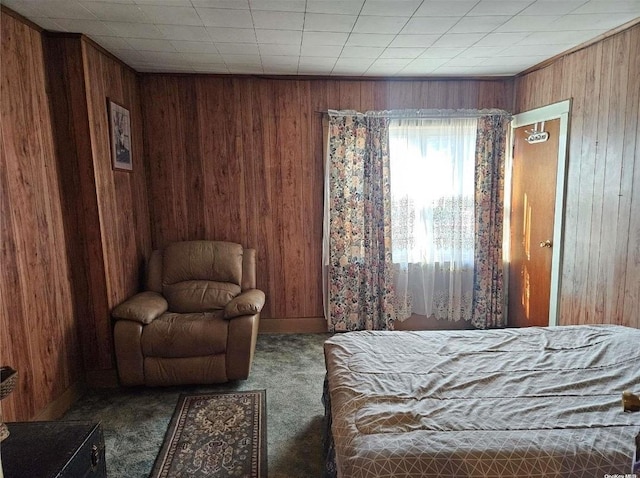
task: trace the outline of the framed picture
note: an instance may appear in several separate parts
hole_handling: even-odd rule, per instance
[[[132,171],[131,137],[130,110],[107,98],[110,135],[111,150],[113,169],[117,170]]]

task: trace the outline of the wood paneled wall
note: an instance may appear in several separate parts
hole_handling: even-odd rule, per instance
[[[104,53],[83,37],[84,76],[87,93],[87,106],[91,143],[95,191],[100,222],[100,236],[102,248],[102,261],[105,277],[106,308],[94,318],[97,340],[97,367],[103,369],[112,368],[114,364],[112,338],[111,309],[139,290],[145,262],[151,251],[151,237],[143,147],[142,122],[138,84],[136,73]],[[107,108],[107,97],[128,108],[131,114],[132,153],[133,172],[116,171],[112,169]]]
[[[208,76],[142,75],[141,83],[146,155],[150,189],[150,208],[154,248],[175,240],[210,239],[234,241],[258,250],[258,286],[266,291],[267,298],[263,318],[292,319],[322,316],[321,254],[323,203],[323,153],[322,112],[332,109],[374,110],[404,108],[510,108],[512,98],[512,82],[508,80],[486,81],[374,81],[228,78]]]
[[[61,183],[56,172],[56,159],[46,85],[41,33],[3,10],[0,14],[1,28],[1,67],[0,190],[0,247],[2,258],[0,281],[0,365],[8,365],[19,371],[18,384],[14,392],[1,403],[3,419],[7,421],[33,418],[82,378],[82,370],[72,296],[72,283],[69,262],[74,259],[67,254],[61,195]]]
[[[112,330],[110,312],[113,307],[138,290],[143,264],[150,251],[151,240],[142,145],[142,123],[136,74],[81,35],[48,34],[46,40],[50,90],[60,171],[65,189],[64,204],[69,249],[75,251],[73,266],[79,331],[82,338],[85,368],[90,382],[103,380],[98,371],[114,369]],[[107,109],[107,97],[129,109],[131,114],[133,173],[112,170]]]
[[[565,226],[564,260],[562,272],[560,324],[612,323],[640,328],[640,125],[639,119],[640,95],[640,24],[560,59],[545,68],[516,79],[515,101],[517,113],[572,98]]]

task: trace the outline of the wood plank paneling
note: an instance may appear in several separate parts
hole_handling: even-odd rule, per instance
[[[352,109],[356,110],[408,108],[508,108],[512,102],[512,82],[508,80],[483,81],[467,80],[454,81],[290,80],[160,75],[141,76],[141,89],[145,136],[145,149],[150,186],[150,208],[154,247],[161,247],[172,241],[190,239],[230,240],[258,250],[258,286],[265,290],[267,298],[262,317],[277,319],[319,317],[323,315],[321,275],[323,196],[322,111],[329,109]]]
[[[17,369],[19,373],[18,385],[13,393],[2,402],[2,416],[5,421],[32,419],[49,404],[61,396],[81,378],[81,364],[73,306],[71,273],[69,269],[59,180],[56,169],[56,160],[47,94],[41,33],[2,10],[0,14],[2,67],[0,71],[1,93],[0,228],[0,246],[2,253],[2,272],[0,279],[1,316],[0,321],[0,363]]]
[[[570,130],[569,165],[567,178],[566,225],[560,306],[560,324],[606,323],[640,327],[640,195],[639,123],[640,93],[640,24],[562,58],[544,68],[516,78],[515,112],[521,112],[573,97]]]
[[[142,266],[150,251],[151,239],[142,140],[142,126],[136,74],[106,54],[81,35],[48,34],[46,38],[50,91],[59,169],[63,191],[62,200],[74,288],[74,303],[88,381],[93,384],[96,372],[114,368],[110,309],[139,289]],[[131,111],[133,173],[112,170],[106,98],[111,98]]]

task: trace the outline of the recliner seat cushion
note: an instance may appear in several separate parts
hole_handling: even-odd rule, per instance
[[[204,356],[225,353],[226,349],[228,332],[228,321],[223,319],[223,310],[210,313],[197,313],[187,314],[165,313],[144,328],[141,339],[142,352],[145,357],[182,358]]]
[[[241,292],[240,286],[232,283],[201,280],[191,280],[164,286],[164,296],[168,302],[169,310],[172,312],[191,313],[196,312],[207,312],[222,309],[235,297]]]

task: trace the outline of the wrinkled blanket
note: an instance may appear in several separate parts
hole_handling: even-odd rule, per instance
[[[330,401],[331,431],[335,445],[335,465],[340,478],[389,477],[596,477],[631,473],[636,449],[635,438],[640,432],[640,412],[624,413],[620,396],[625,389],[640,392],[640,330],[616,326],[567,326],[551,328],[508,329],[484,331],[382,332],[363,331],[336,335],[326,341],[327,391]]]

